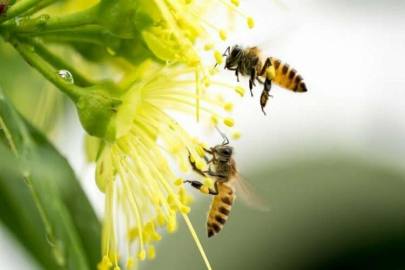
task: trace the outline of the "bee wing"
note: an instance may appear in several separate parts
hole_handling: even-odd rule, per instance
[[[255,208],[262,211],[267,211],[269,210],[267,201],[259,191],[249,182],[240,175],[238,173],[234,178],[232,182],[236,190],[236,196],[240,197],[249,207]]]

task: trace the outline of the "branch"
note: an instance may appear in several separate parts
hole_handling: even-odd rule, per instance
[[[15,38],[11,38],[10,42],[15,48],[18,52],[27,62],[30,65],[37,70],[49,81],[53,84],[59,89],[66,94],[76,103],[79,98],[83,94],[84,90],[80,87],[70,83],[61,78],[57,73],[57,71],[50,67],[48,63],[47,63],[40,57],[34,52],[32,50],[29,46],[20,42]]]

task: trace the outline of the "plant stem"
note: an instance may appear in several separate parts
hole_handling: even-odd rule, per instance
[[[85,10],[65,15],[64,16],[51,18],[41,29],[42,32],[58,31],[63,29],[67,29],[81,26],[97,24],[99,10],[99,6],[97,5],[92,7]]]
[[[43,2],[38,4],[29,10],[23,13],[22,16],[29,16],[36,13],[37,12],[43,9],[56,2],[61,1],[59,0],[44,0]]]
[[[35,48],[35,52],[39,55],[47,62],[51,65],[57,70],[64,69],[68,70],[73,76],[74,78],[75,84],[81,87],[86,87],[94,85],[95,83],[90,80],[80,73],[79,71],[59,57],[51,52],[46,47],[39,43],[27,41],[30,42]]]
[[[13,18],[19,15],[28,10],[37,4],[45,0],[22,0],[11,6],[6,12],[3,16],[0,16],[0,24]]]
[[[88,43],[105,47],[109,45],[105,42],[113,42],[117,43],[121,42],[121,40],[107,33],[103,28],[96,26],[88,26],[88,27],[76,29],[68,30],[63,30],[55,32],[37,32],[27,33],[21,34],[21,36],[28,37],[40,37],[44,40],[59,43],[66,43],[66,41],[73,41],[77,42]]]
[[[80,96],[84,93],[84,89],[80,87],[65,81],[59,76],[55,70],[50,67],[48,63],[47,63],[40,57],[34,52],[33,52],[31,48],[25,44],[20,43],[16,38],[11,38],[10,42],[15,48],[19,53],[27,62],[30,65],[38,71],[49,81],[53,84],[64,93],[68,95],[76,104]]]
[[[100,6],[96,5],[92,7],[82,11],[76,12],[58,17],[54,17],[47,19],[44,23],[38,24],[38,20],[41,16],[35,18],[24,17],[19,24],[15,22],[8,22],[0,26],[0,30],[2,28],[12,33],[31,33],[50,32],[54,32],[77,27],[89,25],[96,25],[98,19],[99,7]],[[49,16],[44,14],[42,16]]]

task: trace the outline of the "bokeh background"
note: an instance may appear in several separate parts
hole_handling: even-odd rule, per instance
[[[405,37],[405,1],[354,0],[350,1],[246,0],[241,2],[242,11],[255,17],[256,25],[253,31],[247,31],[237,22],[235,34],[229,34],[229,44],[261,45],[269,56],[275,56],[291,64],[305,77],[309,92],[304,94],[291,93],[274,86],[271,92],[274,97],[267,106],[267,116],[263,116],[259,104],[260,88],[256,89],[253,99],[248,94],[241,100],[235,100],[235,118],[243,136],[232,143],[237,151],[236,158],[241,172],[268,200],[270,212],[261,212],[247,207],[237,199],[227,224],[221,233],[212,239],[206,237],[205,220],[211,199],[195,192],[196,200],[190,216],[214,269],[405,269],[405,77],[403,72]],[[52,109],[63,114],[63,121],[52,132],[52,140],[59,150],[68,158],[97,212],[102,213],[102,199],[93,180],[94,167],[86,165],[83,147],[84,136],[74,109],[60,97]],[[16,55],[10,46],[0,42],[0,84],[23,114],[32,116],[35,108],[31,104],[39,99],[42,91],[52,91],[52,87],[48,85]],[[157,246],[157,260],[142,262],[141,269],[205,269],[204,264],[185,224],[181,223],[177,234],[167,235]],[[40,269],[3,227],[0,231],[0,254],[1,268],[20,269]],[[197,130],[211,144],[216,144],[220,139],[216,133]],[[229,72],[223,71],[220,76],[235,84],[235,76]],[[193,126],[192,119],[181,119],[184,126]],[[242,79],[241,84],[247,86],[247,79]]]

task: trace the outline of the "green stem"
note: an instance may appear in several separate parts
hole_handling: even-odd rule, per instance
[[[51,18],[41,29],[42,32],[46,32],[57,31],[64,29],[66,29],[88,25],[92,25],[97,24],[98,18],[99,8],[98,4],[92,7],[85,10],[58,17]]]
[[[22,16],[29,16],[36,13],[37,12],[49,6],[54,3],[61,1],[59,0],[44,0],[43,2],[38,4],[29,10],[23,13]]]
[[[42,58],[56,69],[58,70],[65,69],[69,71],[73,76],[74,78],[75,84],[81,87],[86,87],[94,85],[95,83],[90,80],[83,75],[76,69],[72,66],[48,50],[46,47],[39,43],[33,42],[30,40],[26,42],[29,42],[35,48],[35,52],[42,57]]]
[[[105,43],[119,43],[121,40],[108,34],[103,28],[96,26],[89,26],[82,29],[63,30],[55,32],[36,32],[21,34],[21,36],[28,37],[41,37],[43,40],[60,43],[64,43],[67,41],[72,41],[79,42],[88,43],[101,46],[109,46]]]
[[[45,61],[34,52],[33,52],[31,48],[25,44],[20,43],[17,39],[13,38],[9,41],[15,48],[19,53],[27,62],[30,65],[38,71],[49,81],[66,94],[76,103],[80,97],[84,94],[84,89],[80,87],[65,81],[58,75],[56,70],[52,69]]]
[[[45,0],[22,0],[11,6],[6,12],[3,16],[0,16],[0,24],[13,18],[19,15],[28,10],[37,4]]]
[[[12,33],[26,33],[53,32],[83,26],[89,25],[93,25],[97,24],[99,11],[99,4],[85,10],[65,15],[59,17],[55,17],[49,18],[49,15],[44,14],[35,18],[24,17],[19,23],[13,22],[8,22],[0,26],[0,30],[2,28]],[[44,21],[39,21],[40,17],[44,17]]]
[[[9,0],[9,3],[8,1],[9,6],[15,5],[14,4],[18,1],[16,0]]]

